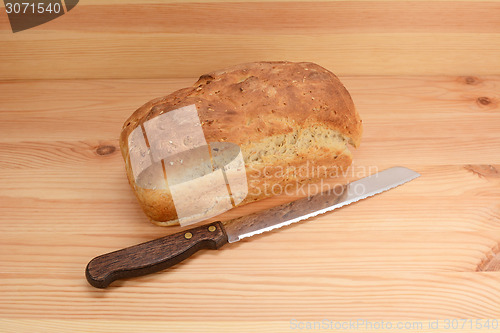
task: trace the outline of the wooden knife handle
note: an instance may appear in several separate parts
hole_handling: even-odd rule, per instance
[[[226,233],[221,222],[215,222],[210,224],[198,227],[133,246],[96,257],[89,262],[86,268],[86,278],[91,285],[98,288],[105,288],[113,281],[120,279],[144,275],[162,270],[172,266],[182,261],[201,249],[217,249],[228,242]]]

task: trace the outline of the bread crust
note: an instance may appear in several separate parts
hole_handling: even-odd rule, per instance
[[[244,157],[249,189],[249,194],[240,205],[280,193],[263,191],[264,187],[285,188],[288,184],[299,185],[317,181],[322,178],[330,177],[347,168],[353,162],[346,143],[356,147],[360,144],[362,132],[362,122],[345,87],[333,73],[316,64],[308,62],[255,62],[235,66],[203,75],[190,87],[179,90],[167,96],[155,99],[145,104],[132,114],[124,124],[120,139],[121,151],[126,163],[126,169],[129,181],[144,211],[154,223],[165,226],[177,224],[177,215],[169,189],[155,190],[142,188],[135,183],[129,160],[128,137],[133,130],[145,122],[159,115],[184,106],[195,104],[207,142],[230,142],[238,145]],[[321,168],[319,172],[300,174],[294,172],[307,164],[307,168]]]

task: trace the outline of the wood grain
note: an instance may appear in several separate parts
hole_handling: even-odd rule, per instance
[[[0,79],[127,78],[161,78],[194,76],[232,64],[260,60],[314,61],[342,75],[433,75],[437,74],[468,75],[499,74],[500,62],[500,25],[498,21],[500,6],[498,2],[402,1],[300,2],[171,3],[160,3],[145,5],[141,3],[118,3],[80,4],[67,14],[44,25],[16,34],[11,33],[5,12],[0,13],[0,38],[3,48],[0,58]]]
[[[14,41],[12,35],[2,35],[0,39],[6,50],[0,55],[0,79],[53,78],[153,78],[193,76],[232,64],[262,60],[313,61],[342,75],[394,75],[417,74],[421,75],[436,74],[466,75],[472,73],[479,75],[498,73],[500,45],[490,41],[499,40],[500,34],[482,34],[462,33],[450,34],[416,33],[410,34],[388,33],[339,34],[303,36],[299,35],[226,35],[222,37],[210,34],[156,34],[134,35],[102,33],[66,32],[49,32],[31,37],[27,35]],[[63,59],[73,59],[69,63]]]
[[[60,274],[41,278],[35,273],[2,275],[2,300],[3,316],[7,318],[58,319],[104,319],[125,320],[141,320],[145,321],[164,320],[192,322],[221,320],[225,321],[276,320],[320,320],[324,318],[347,320],[355,318],[397,320],[422,320],[452,318],[489,318],[498,317],[499,304],[497,295],[500,290],[498,275],[487,272],[430,272],[364,273],[342,272],[331,273],[314,271],[314,281],[309,270],[289,272],[284,282],[283,275],[271,269],[261,272],[258,276],[214,272],[187,273],[183,271],[184,266],[179,266],[161,277],[155,275],[128,280],[110,289],[99,290],[71,277],[75,274]],[[191,260],[192,265],[208,259],[206,255]]]
[[[290,320],[316,321],[382,320],[391,324],[421,322],[422,326],[397,332],[500,332],[499,329],[478,330],[467,326],[452,330],[428,326],[440,318],[500,318],[500,43],[500,1],[431,1],[203,0],[197,1],[161,0],[87,0],[59,19],[13,35],[2,3],[0,7],[0,247],[0,332],[297,332]],[[164,272],[119,282],[104,291],[88,286],[83,270],[92,257],[180,231],[181,227],[161,228],[147,222],[128,184],[117,140],[124,120],[145,102],[191,84],[203,73],[244,61],[281,60],[315,61],[340,75],[364,121],[364,136],[349,173],[331,183],[346,182],[395,165],[404,165],[422,173],[422,177],[392,191],[301,223],[225,246],[221,251],[205,251]],[[299,194],[272,198],[229,211],[216,219],[227,220],[298,198]],[[346,329],[342,332],[381,332],[376,328]]]
[[[365,124],[365,134],[361,147],[355,151],[355,164],[342,181],[354,179],[396,164],[408,166],[421,173],[422,177],[404,186],[309,221],[227,246],[219,251],[206,251],[164,272],[119,282],[104,292],[88,286],[84,276],[85,265],[92,257],[179,231],[179,227],[161,228],[147,222],[127,183],[117,140],[122,123],[132,111],[146,101],[190,84],[194,79],[0,81],[4,98],[0,104],[0,183],[0,245],[0,325],[5,332],[34,331],[61,332],[69,330],[104,332],[120,331],[133,332],[144,330],[182,332],[202,331],[233,332],[236,326],[243,331],[283,332],[292,331],[289,320],[335,320],[370,319],[423,321],[427,326],[431,320],[450,318],[500,318],[498,255],[500,240],[500,134],[498,76],[419,76],[397,77],[363,76],[341,78],[351,93]],[[223,220],[243,215],[290,200],[293,197],[276,197],[230,211],[222,216]],[[456,332],[473,332],[466,327]]]
[[[68,328],[71,328],[72,332],[108,332],[113,331],[116,327],[120,327],[120,331],[125,333],[146,331],[149,332],[205,332],[209,333],[214,332],[234,332],[238,331],[251,332],[269,332],[276,333],[297,331],[298,327],[293,329],[290,321],[279,321],[275,320],[271,321],[222,321],[200,322],[172,321],[127,321],[127,325],[123,327],[123,321],[114,320],[101,320],[41,319],[37,320],[29,319],[18,319],[14,320],[2,320],[3,327],[8,331],[18,332],[24,330],[35,330],[42,333],[67,332]],[[449,332],[451,329],[437,329],[429,328],[435,326],[436,321],[423,320],[421,321],[409,321],[405,322],[391,321],[384,321],[384,323],[390,327],[397,327],[398,324],[408,324],[408,330],[402,329],[398,329],[398,331],[406,331],[417,330],[424,333],[430,332],[435,333],[440,333]],[[334,321],[332,327],[342,327],[341,325],[347,324],[346,329],[339,332],[358,332],[361,328],[363,332],[372,333],[380,332],[380,328],[373,328],[377,322],[371,322],[372,328],[368,328],[368,321],[364,327],[356,328],[348,328],[350,322]],[[461,333],[477,333],[477,329],[469,327],[470,323],[468,321],[466,327],[451,330],[454,332]],[[441,327],[444,327],[444,321],[440,321]],[[494,328],[487,331],[496,332]],[[462,322],[458,322],[460,326]],[[472,325],[476,324],[472,321]],[[319,323],[323,322],[318,320]]]
[[[344,1],[330,2],[275,2],[191,3],[152,3],[145,5],[136,1],[135,3],[118,3],[114,5],[81,3],[78,10],[65,18],[40,26],[38,30],[111,32],[135,34],[152,33],[185,33],[202,32],[206,34],[238,34],[257,33],[300,34],[305,35],[330,32],[341,33],[400,32],[404,33],[433,31],[437,33],[452,32],[474,32],[499,33],[500,29],[497,18],[500,11],[500,4],[495,2],[459,2],[425,1],[415,2],[357,1],[353,3]],[[9,30],[8,21],[3,21],[0,26],[0,30]]]

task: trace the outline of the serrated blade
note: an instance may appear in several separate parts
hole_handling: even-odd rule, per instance
[[[228,241],[232,243],[248,237],[278,228],[319,215],[349,204],[372,196],[396,187],[412,180],[420,176],[420,174],[410,169],[403,167],[394,167],[361,179],[342,186],[337,186],[322,193],[300,199],[259,212],[224,222],[224,228],[228,236]]]

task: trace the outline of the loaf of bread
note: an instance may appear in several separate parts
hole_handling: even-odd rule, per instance
[[[138,183],[138,176],[130,157],[134,133],[145,132],[147,122],[161,115],[191,106],[195,107],[206,142],[210,145],[230,142],[240,148],[243,159],[249,193],[239,201],[240,205],[290,191],[303,185],[328,177],[334,177],[351,165],[353,159],[347,144],[357,147],[360,143],[362,131],[362,123],[348,92],[340,81],[333,73],[314,63],[302,62],[257,62],[239,65],[202,75],[193,86],[179,90],[168,95],[148,102],[131,115],[123,126],[120,142],[129,182],[145,213],[154,223],[164,226],[178,224],[179,218],[169,186],[144,186]],[[157,164],[156,177],[166,178],[168,184],[172,183],[165,172],[165,162]],[[203,172],[185,164],[179,172],[191,175]],[[186,197],[189,197],[189,187],[186,187]]]

